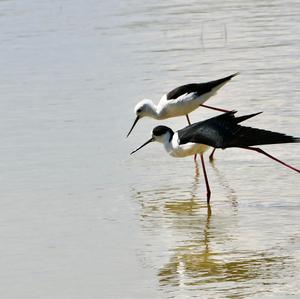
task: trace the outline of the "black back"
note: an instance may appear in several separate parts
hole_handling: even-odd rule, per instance
[[[219,85],[224,83],[229,80],[233,77],[237,75],[237,73],[232,75],[231,75],[224,78],[204,83],[193,83],[180,86],[174,89],[167,94],[167,100],[169,100],[176,99],[182,95],[191,93],[195,93],[199,96],[206,93],[210,92],[211,90]]]
[[[297,138],[283,134],[239,125],[239,123],[256,115],[260,113],[258,113],[237,117],[233,116],[237,111],[231,111],[201,122],[196,123],[178,131],[180,142],[180,144],[185,144],[189,142],[205,144],[217,148],[239,147],[243,147],[266,144],[300,142],[299,138]]]

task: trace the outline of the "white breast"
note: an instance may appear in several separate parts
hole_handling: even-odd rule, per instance
[[[165,143],[165,148],[166,150],[169,154],[170,155],[174,157],[184,157],[197,154],[201,154],[208,150],[209,146],[203,144],[191,143],[184,144],[180,145],[179,142],[178,133],[175,133],[172,138],[171,142]]]
[[[168,100],[167,101],[166,96],[162,97],[162,98],[158,105],[158,113],[161,118],[161,119],[185,115],[189,113],[199,107],[200,103],[199,104],[196,100],[195,93],[191,93],[189,94],[185,94],[173,100]]]

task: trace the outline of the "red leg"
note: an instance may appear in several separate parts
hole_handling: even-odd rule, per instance
[[[207,175],[205,167],[204,159],[203,158],[203,154],[201,154],[201,160],[204,176],[206,185],[207,195],[207,202],[209,205],[211,193],[209,184]]]
[[[191,123],[188,115],[187,113],[186,117],[189,125],[191,125]]]
[[[225,112],[230,112],[230,110],[227,110],[223,109],[210,106],[202,104],[199,106],[203,106],[202,107],[218,111]]]
[[[186,117],[189,125],[191,125],[191,124],[188,114],[186,114]],[[194,162],[196,162],[197,154],[195,154],[194,157]]]
[[[299,173],[300,173],[300,170],[282,161],[267,153],[261,149],[260,148],[250,147],[242,147],[242,148],[255,151],[260,153],[278,162],[279,163],[280,163],[285,166]]]
[[[214,148],[209,157],[209,160],[212,161],[214,160],[214,157],[213,156],[216,150],[216,148]]]

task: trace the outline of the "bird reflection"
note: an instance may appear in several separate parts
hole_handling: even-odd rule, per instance
[[[183,286],[186,288],[198,286],[202,288],[209,288],[209,284],[215,283],[236,282],[245,282],[256,279],[264,279],[266,283],[270,279],[278,278],[278,272],[284,264],[286,258],[269,255],[263,252],[250,251],[234,252],[221,252],[213,249],[212,241],[216,242],[217,237],[214,233],[215,229],[211,230],[211,214],[207,212],[207,218],[204,224],[203,233],[199,233],[199,237],[192,240],[186,241],[187,245],[183,245],[177,246],[171,250],[172,254],[167,262],[159,269],[158,274],[159,282],[162,287],[175,286]],[[226,284],[226,290],[228,294],[232,291],[236,292],[235,287],[229,288]],[[240,287],[240,293],[250,290]]]
[[[217,282],[219,292],[225,293],[231,298],[245,298],[251,293],[259,293],[259,284],[265,289],[272,290],[276,284],[280,285],[280,276],[284,268],[289,268],[290,266],[287,262],[287,258],[283,256],[275,256],[269,253],[246,250],[242,251],[234,251],[226,250],[226,240],[223,245],[224,251],[221,251],[214,248],[217,242],[221,243],[224,238],[220,235],[220,231],[212,225],[212,215],[208,211],[203,227],[203,231],[198,231],[198,238],[189,239],[179,242],[174,247],[169,249],[170,254],[168,262],[161,266],[157,273],[160,286],[165,292],[181,292],[185,290],[193,291],[198,290],[204,291],[207,296],[211,290],[214,297],[214,290]],[[238,288],[234,283],[239,282]],[[248,283],[251,281],[256,281],[256,283]]]
[[[198,162],[195,162],[195,174],[190,187],[184,189],[177,185],[164,186],[156,189],[152,189],[148,191],[143,191],[135,192],[134,196],[139,202],[142,208],[141,216],[142,220],[147,218],[147,221],[153,217],[157,220],[168,221],[171,219],[176,220],[180,215],[193,216],[199,215],[200,211],[205,210],[211,214],[211,207],[205,202],[199,201],[200,178]],[[196,227],[199,223],[199,217],[194,217],[192,221]],[[164,217],[156,217],[158,212]]]
[[[219,214],[217,218],[212,214],[210,206],[199,201],[200,179],[195,167],[196,173],[191,184],[190,188],[171,185],[145,191],[133,192],[133,196],[139,203],[141,208],[140,213],[141,228],[147,241],[145,252],[146,257],[151,251],[151,263],[157,270],[157,276],[161,289],[168,292],[175,292],[185,290],[204,290],[209,293],[213,288],[214,283],[224,283],[223,291],[238,298],[244,297],[248,294],[258,292],[257,283],[248,284],[250,280],[264,281],[264,291],[269,282],[271,287],[278,281],[284,267],[289,267],[285,257],[273,255],[269,252],[230,249],[230,245],[234,239],[231,228],[237,225],[234,191],[228,188],[232,201],[232,214],[221,222]],[[245,282],[245,284],[239,284],[238,288],[230,282]],[[160,261],[162,254],[167,260],[162,265]],[[153,258],[157,249],[157,259]],[[221,173],[219,179],[223,180]],[[216,173],[219,174],[218,170],[215,168]],[[252,285],[254,289],[250,291]]]

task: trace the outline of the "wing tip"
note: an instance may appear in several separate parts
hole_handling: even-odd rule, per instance
[[[241,72],[237,72],[233,74],[230,76],[234,77],[241,74],[239,73]]]
[[[240,75],[240,72],[235,72],[237,73],[234,73],[228,76],[227,79],[230,80],[234,77]]]
[[[300,138],[298,137],[293,137],[295,143],[300,143]]]

